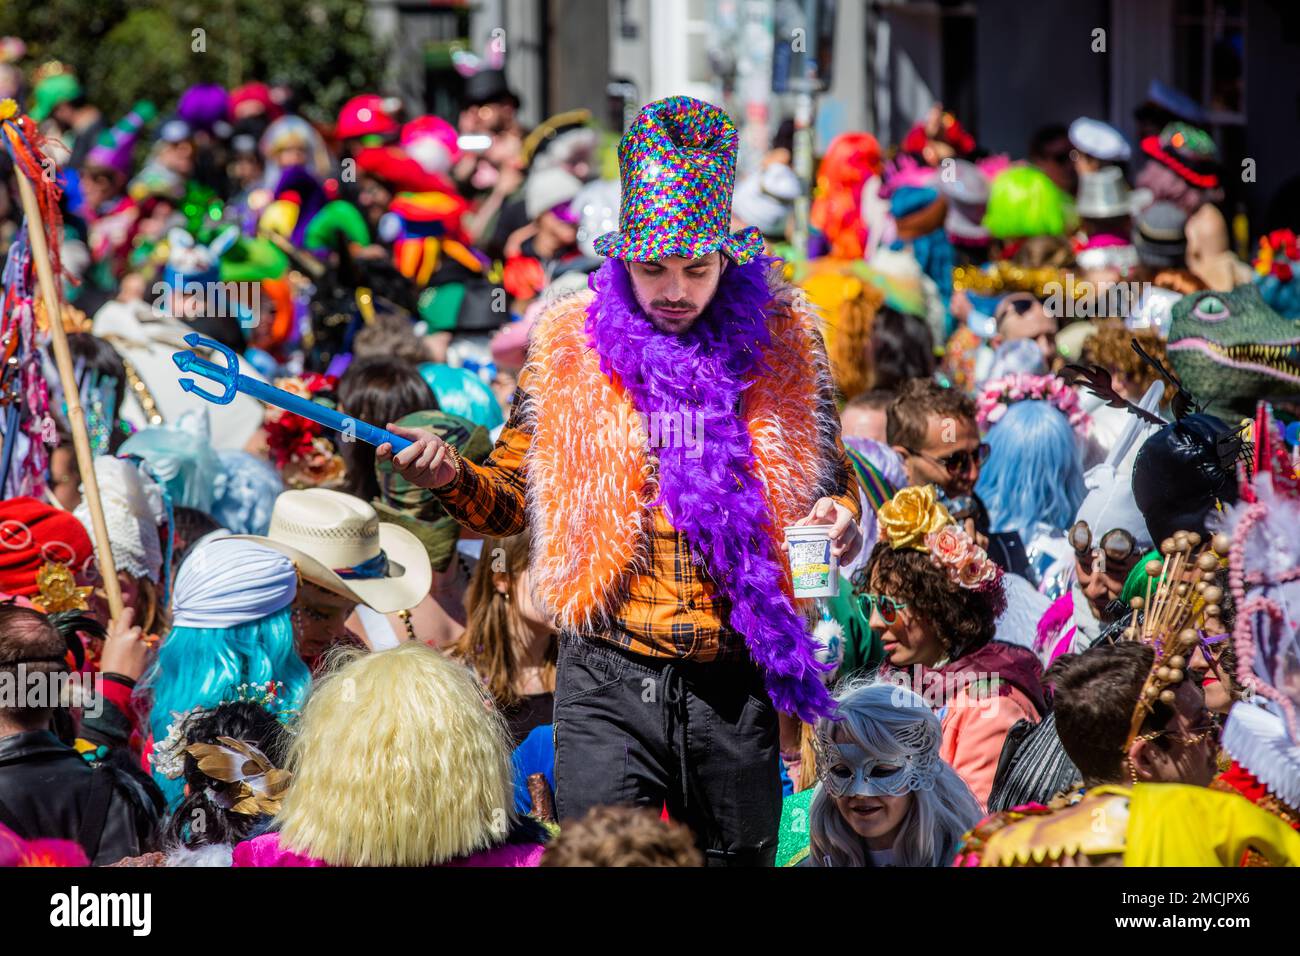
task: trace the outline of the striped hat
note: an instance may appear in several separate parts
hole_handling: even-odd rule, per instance
[[[593,245],[600,255],[631,261],[652,261],[671,256],[699,258],[719,249],[741,265],[763,250],[762,234],[754,227],[730,233],[731,210],[739,137],[736,127],[722,110],[691,97],[675,96],[651,103],[642,110],[620,142],[619,154],[622,194],[619,231],[600,236]]]

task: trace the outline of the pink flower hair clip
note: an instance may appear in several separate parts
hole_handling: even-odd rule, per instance
[[[947,573],[951,581],[959,587],[971,590],[986,590],[996,586],[1001,579],[1002,571],[962,528],[956,525],[948,525],[925,536],[925,542],[933,562]]]

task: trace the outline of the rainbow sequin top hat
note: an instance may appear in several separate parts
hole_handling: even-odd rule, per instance
[[[763,250],[762,234],[754,227],[730,233],[731,210],[739,137],[736,127],[721,109],[690,97],[674,96],[646,105],[620,141],[619,151],[622,197],[619,231],[599,236],[593,247],[603,256],[634,261],[652,261],[671,256],[699,258],[719,249],[741,265]]]

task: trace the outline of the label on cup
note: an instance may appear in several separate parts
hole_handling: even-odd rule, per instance
[[[825,527],[810,526],[786,529],[793,586],[796,598],[834,596],[838,593],[838,562],[831,553],[831,546]]]

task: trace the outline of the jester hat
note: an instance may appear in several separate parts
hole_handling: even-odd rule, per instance
[[[719,249],[741,265],[763,250],[762,234],[754,227],[730,233],[731,208],[739,139],[736,127],[721,109],[688,96],[674,96],[651,103],[642,110],[620,142],[619,157],[622,191],[619,231],[600,236],[593,245],[600,255],[631,261],[652,261],[671,256],[699,258]]]

